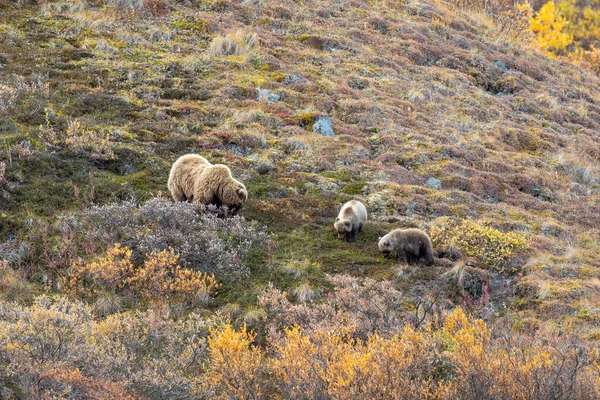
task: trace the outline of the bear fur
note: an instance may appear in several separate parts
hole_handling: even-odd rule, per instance
[[[198,201],[202,204],[210,204],[218,206],[225,206],[235,214],[243,207],[247,199],[247,191],[244,185],[232,177],[230,169],[226,166],[221,164],[212,164],[203,157],[195,154],[189,154],[180,157],[172,166],[168,180],[168,187],[174,201]]]
[[[390,232],[381,238],[378,244],[379,250],[387,256],[395,256],[402,262],[406,264],[423,262],[427,265],[432,265],[434,261],[433,254],[433,248],[432,243],[428,235],[420,229],[395,229]]]
[[[334,223],[334,227],[338,233],[338,238],[343,239],[351,243],[355,242],[357,233],[358,233],[362,230],[367,219],[367,211],[364,205],[360,201],[352,200],[343,205]]]

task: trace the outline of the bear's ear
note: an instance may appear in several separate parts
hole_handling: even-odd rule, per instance
[[[247,193],[245,189],[243,188],[238,188],[237,191],[237,193],[240,198],[245,200],[247,197]]]

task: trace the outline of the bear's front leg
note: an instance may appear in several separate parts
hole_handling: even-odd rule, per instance
[[[352,243],[354,243],[356,240],[357,231],[356,229],[352,229],[351,231],[347,233],[347,242]]]

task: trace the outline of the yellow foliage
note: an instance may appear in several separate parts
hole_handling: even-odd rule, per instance
[[[308,336],[297,327],[285,330],[285,340],[276,347],[276,356],[268,360],[270,368],[282,383],[283,398],[331,398],[342,399],[367,398],[406,399],[410,398],[439,399],[446,398],[449,387],[441,383],[434,382],[424,375],[432,369],[434,361],[430,352],[431,344],[422,333],[406,327],[401,334],[386,339],[376,335],[372,336],[366,341],[350,339],[349,332],[329,331],[319,331]]]
[[[573,35],[564,31],[567,21],[560,13],[555,5],[554,1],[550,1],[541,7],[541,8],[531,20],[531,28],[536,35],[539,44],[541,48],[547,51],[551,54],[562,54],[573,41]]]
[[[444,217],[437,225],[431,228],[430,234],[434,247],[453,247],[465,256],[475,258],[488,268],[503,271],[508,263],[515,254],[528,248],[527,236],[523,233],[513,232],[505,233],[491,227],[483,225],[470,219],[466,219],[457,224]]]
[[[107,290],[114,296],[119,289],[123,289],[128,280],[133,274],[134,268],[131,261],[132,251],[126,247],[122,247],[119,243],[108,249],[106,255],[98,258],[94,261],[90,263],[85,263],[80,261],[73,264],[68,287],[72,293],[93,294],[99,290]]]
[[[170,248],[159,253],[147,254],[145,264],[140,268],[135,268],[131,260],[132,251],[126,247],[116,244],[105,255],[90,263],[77,262],[72,267],[68,288],[72,294],[94,295],[100,292],[108,292],[113,300],[118,293],[128,292],[139,296],[147,302],[171,303],[175,302],[193,304],[208,301],[210,295],[215,293],[219,286],[214,276],[180,267],[177,263],[179,256]]]
[[[589,50],[596,46],[600,45],[600,0],[589,0],[585,2],[578,2],[575,0],[561,0],[557,5],[561,15],[569,22],[565,27],[565,31],[573,35],[574,41],[574,46],[577,52]]]
[[[239,399],[260,398],[262,390],[259,380],[263,355],[259,348],[252,346],[254,335],[246,330],[245,325],[239,332],[233,329],[229,324],[220,329],[211,329],[208,341],[209,367],[204,380],[201,384],[205,383],[214,390],[218,398]]]
[[[187,269],[180,267],[177,263],[179,256],[175,254],[174,249],[170,248],[159,253],[147,254],[144,266],[136,271],[135,275],[128,280],[134,290],[140,293],[145,300],[150,301],[157,299],[168,302],[177,301],[193,303],[206,302],[219,286],[213,275]]]
[[[0,321],[0,354],[21,370],[32,365],[60,366],[73,371],[84,359],[89,365],[93,380],[81,381],[79,375],[61,375],[57,381],[71,383],[80,382],[90,389],[101,383],[104,371],[122,370],[132,381],[119,374],[113,376],[116,389],[146,382],[147,387],[186,387],[202,398],[242,399],[283,398],[384,399],[466,399],[487,398],[510,399],[551,398],[556,393],[569,393],[571,398],[591,399],[600,396],[599,366],[600,358],[597,348],[541,331],[534,336],[493,335],[482,320],[469,317],[460,307],[446,314],[442,326],[429,325],[419,331],[407,325],[394,336],[374,334],[365,339],[355,339],[352,330],[320,329],[304,332],[298,327],[284,330],[282,336],[273,335],[269,354],[254,345],[255,336],[244,328],[236,330],[228,324],[212,329],[204,320],[174,321],[155,312],[113,315],[100,322],[92,318],[90,307],[64,298],[39,297],[31,307],[16,306],[13,312],[5,312]],[[205,341],[203,333],[207,327],[209,336]],[[6,308],[6,303],[0,303],[0,312]]]
[[[597,74],[600,75],[600,49],[596,48],[593,45],[589,51],[581,51],[579,54],[579,59]]]

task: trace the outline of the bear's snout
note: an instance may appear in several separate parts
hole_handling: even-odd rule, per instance
[[[384,256],[386,258],[390,258],[392,254],[392,251],[387,249],[380,249],[380,251]]]

